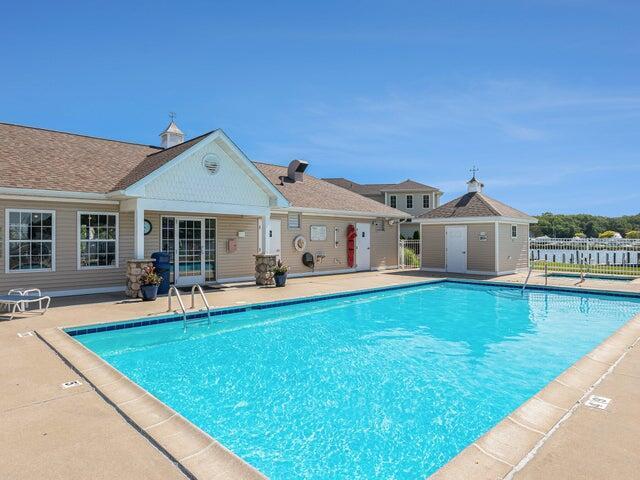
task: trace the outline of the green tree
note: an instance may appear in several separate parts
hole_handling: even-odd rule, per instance
[[[634,239],[640,239],[640,231],[638,230],[633,230],[629,231],[625,234],[625,238]]]
[[[617,232],[610,230],[608,230],[599,234],[599,238],[611,238],[615,237]]]

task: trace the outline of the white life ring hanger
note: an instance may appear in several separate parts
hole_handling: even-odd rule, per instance
[[[299,235],[294,238],[293,243],[295,249],[300,252],[304,250],[305,250],[307,243],[306,239],[301,235]]]

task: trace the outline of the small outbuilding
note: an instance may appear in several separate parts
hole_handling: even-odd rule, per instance
[[[527,214],[485,195],[482,191],[484,185],[474,177],[468,181],[468,193],[418,217],[421,227],[421,268],[426,271],[491,275],[505,275],[528,267],[528,241],[530,224],[537,223],[537,219]]]

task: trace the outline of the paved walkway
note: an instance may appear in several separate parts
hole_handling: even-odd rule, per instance
[[[88,385],[62,390],[61,384],[78,376],[36,336],[18,337],[18,333],[59,326],[68,326],[144,317],[164,313],[167,301],[145,302],[123,300],[120,295],[105,294],[55,299],[47,315],[0,321],[0,479],[163,479],[184,478],[183,473],[131,426]],[[582,407],[556,432],[535,457],[516,477],[525,479],[544,478],[564,479],[631,478],[640,468],[640,455],[635,445],[640,445],[640,424],[637,420],[640,409],[640,354],[635,348],[600,386],[596,392],[615,399],[607,411],[593,411]],[[236,285],[206,294],[212,306],[227,306],[422,281],[434,277],[418,272],[370,272],[355,274],[291,279],[285,289],[263,288],[246,285]],[[604,289],[619,283],[619,289],[640,290],[639,286],[606,281]],[[501,277],[513,282],[522,281],[522,276]],[[566,279],[553,279],[554,284],[567,284]],[[590,287],[602,288],[601,284],[592,281]],[[536,276],[534,283],[544,282]]]

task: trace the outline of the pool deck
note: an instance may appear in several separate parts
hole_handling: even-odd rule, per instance
[[[127,401],[132,389],[117,390],[105,399],[103,390],[111,383],[121,382],[121,377],[103,378],[115,374],[101,363],[79,367],[76,350],[65,350],[65,344],[71,340],[57,328],[162,315],[166,309],[166,299],[150,302],[125,300],[119,293],[77,297],[55,298],[48,313],[42,316],[28,316],[0,322],[0,392],[1,441],[0,478],[130,479],[149,478],[261,478],[258,473],[235,461],[233,456],[195,429],[189,439],[161,430],[186,426],[180,417],[167,410],[164,417],[142,416],[152,399],[142,391]],[[640,348],[636,347],[640,332],[640,317],[636,317],[589,355],[564,373],[560,377],[435,474],[434,478],[479,478],[553,479],[632,478],[640,467],[640,452],[635,446],[640,444]],[[213,307],[232,306],[418,282],[443,277],[422,272],[391,271],[290,279],[285,289],[261,288],[249,285],[234,285],[206,294]],[[581,288],[640,293],[640,282],[588,280]],[[607,410],[588,409],[579,398],[598,395],[613,399]],[[571,287],[577,280],[553,276],[548,285]],[[472,277],[476,279],[521,283],[525,275],[517,274],[495,279]],[[163,437],[177,439],[178,451],[164,449]],[[81,379],[82,385],[63,390],[61,383]],[[538,275],[531,278],[530,284],[544,284],[545,279]],[[211,458],[224,459],[230,463],[211,463]],[[204,450],[218,453],[205,459]],[[33,332],[38,334],[19,337],[18,333]],[[58,356],[52,346],[69,362]]]

